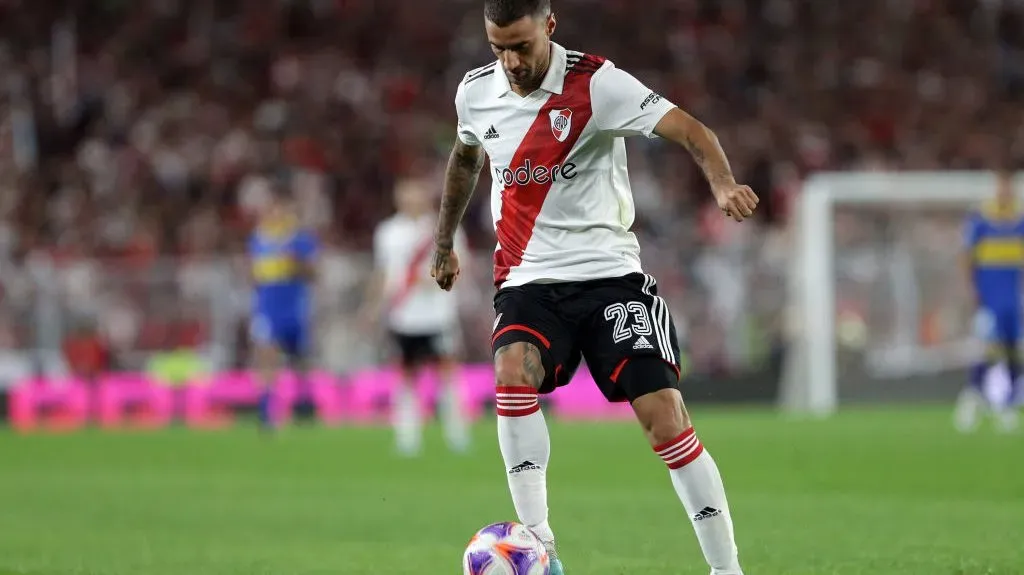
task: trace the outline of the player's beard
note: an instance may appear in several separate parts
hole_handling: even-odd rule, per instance
[[[532,70],[519,77],[509,74],[510,83],[524,93],[530,93],[540,88],[547,69],[543,71]]]
[[[526,93],[530,93],[540,88],[544,78],[550,65],[550,58],[549,61],[527,70],[518,75],[506,71],[507,76],[511,84]]]

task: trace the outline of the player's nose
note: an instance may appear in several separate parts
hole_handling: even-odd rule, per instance
[[[521,65],[521,61],[517,54],[511,51],[505,51],[502,55],[502,63],[506,71],[514,75],[518,73]]]

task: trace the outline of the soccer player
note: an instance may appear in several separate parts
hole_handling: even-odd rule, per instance
[[[396,213],[378,225],[374,234],[375,271],[367,288],[361,324],[373,324],[384,308],[388,329],[400,355],[401,384],[396,391],[392,416],[397,450],[404,456],[415,456],[421,449],[423,420],[416,392],[418,380],[425,367],[434,366],[441,384],[439,407],[447,443],[453,451],[462,452],[468,447],[469,436],[461,406],[457,367],[455,358],[458,311],[455,294],[439,291],[432,284],[430,268],[436,219],[430,190],[422,180],[406,179],[397,183],[394,192]],[[455,238],[463,246],[464,240],[460,231]]]
[[[251,278],[254,289],[250,333],[255,349],[255,362],[262,381],[263,388],[259,401],[259,420],[263,430],[273,429],[272,389],[278,369],[287,362],[297,369],[304,370],[311,325],[311,285],[314,280],[318,245],[314,234],[301,226],[297,212],[292,202],[286,183],[275,179],[272,183],[272,199],[250,238],[248,247],[251,265]]]
[[[729,506],[717,465],[695,433],[679,390],[679,349],[672,319],[654,278],[642,271],[637,238],[629,231],[635,216],[628,176],[624,136],[657,136],[683,146],[702,169],[721,212],[739,222],[751,217],[759,200],[749,187],[737,183],[716,136],[702,124],[605,58],[568,50],[550,40],[557,24],[548,0],[484,0],[486,36],[498,60],[466,74],[457,90],[458,137],[449,160],[435,242],[433,274],[441,289],[451,289],[460,271],[451,236],[467,205],[486,155],[493,169],[491,203],[498,244],[494,254],[495,326],[492,338],[496,384],[499,444],[518,518],[538,535],[552,555],[552,574],[564,573],[548,518],[546,475],[550,454],[548,430],[537,397],[569,382],[582,358],[608,401],[629,401],[655,453],[665,462],[713,575],[741,574]]]
[[[1021,335],[1021,276],[1024,263],[1024,217],[1014,193],[1011,172],[999,170],[995,198],[980,209],[969,213],[965,225],[965,249],[962,256],[963,266],[971,288],[976,311],[974,321],[976,335],[986,344],[985,357],[971,367],[968,385],[959,396],[955,413],[955,425],[964,432],[977,426],[979,411],[986,406],[984,383],[991,368],[1001,362],[1006,365],[1010,380],[1010,390],[1003,400],[994,402],[991,406],[1001,427],[1007,431],[1016,426],[1016,399],[1020,366],[1018,346]]]

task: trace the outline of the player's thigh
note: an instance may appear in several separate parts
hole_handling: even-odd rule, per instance
[[[278,347],[291,366],[297,369],[304,369],[310,358],[311,335],[309,328],[305,322],[296,319],[282,322],[280,326],[276,331],[276,338]]]
[[[398,357],[398,363],[400,368],[407,372],[411,372],[415,370],[426,361],[430,353],[430,341],[429,336],[396,332],[392,332],[391,337],[395,351]]]
[[[1018,355],[1017,350],[1021,336],[1022,326],[1022,320],[1020,311],[1013,309],[996,314],[995,321],[994,339],[999,355],[1003,358],[1016,360]]]
[[[453,362],[459,352],[459,343],[456,328],[438,330],[427,337],[426,352],[430,361],[434,363],[449,363]]]
[[[277,343],[280,335],[280,326],[269,317],[264,315],[256,315],[250,320],[249,331],[250,341],[252,342],[254,355],[253,360],[257,367],[261,369],[268,369],[276,367],[281,363],[281,352]]]
[[[461,350],[458,326],[440,330],[429,337],[429,361],[434,365],[441,377],[446,379],[454,373],[458,366]]]
[[[658,295],[654,277],[644,274],[630,275],[600,284],[587,297],[593,299],[588,320],[581,328],[587,337],[581,338],[583,355],[595,381],[606,398],[611,401],[632,401],[647,394],[667,389],[677,390],[679,386],[679,347],[674,323],[665,300]]]
[[[502,386],[528,385],[536,388],[542,393],[548,393],[569,382],[580,361],[580,353],[573,335],[574,329],[569,320],[561,314],[551,305],[544,286],[524,286],[502,289],[495,295],[495,319],[492,336],[492,352],[495,365],[497,385]]]

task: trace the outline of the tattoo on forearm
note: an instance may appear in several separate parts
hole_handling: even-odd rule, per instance
[[[696,137],[691,134],[685,138],[684,144],[687,149],[710,183],[728,183],[734,180],[733,174],[725,153],[717,139],[710,131],[704,129],[701,134]]]
[[[452,152],[446,169],[444,189],[435,237],[435,241],[439,251],[451,251],[454,241],[454,235],[476,186],[483,163],[483,153],[480,148],[467,146],[458,141]]]

